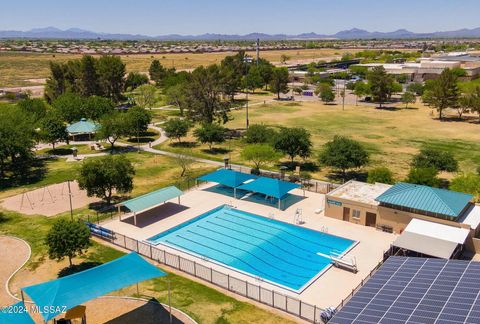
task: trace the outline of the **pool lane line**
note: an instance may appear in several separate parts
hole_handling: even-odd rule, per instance
[[[277,267],[274,265],[260,258],[254,254],[244,249],[236,247],[232,245],[209,237],[192,231],[188,231],[191,233],[204,238],[207,239],[214,241],[223,245],[226,246],[237,249],[242,251],[263,263],[278,271],[286,273],[294,277],[299,277],[307,279],[311,278],[311,276],[300,275],[297,273],[293,273],[284,269]],[[229,253],[223,252],[224,254],[228,254]]]
[[[283,286],[281,283],[286,283],[284,284],[298,286],[298,284],[284,279],[279,278],[273,275],[270,275],[260,270],[253,266],[249,263],[238,257],[214,248],[208,246],[199,242],[192,240],[182,236],[178,235],[181,238],[192,243],[197,244],[206,248],[231,257],[243,263],[255,271],[261,274],[262,278],[275,284]],[[209,257],[209,258],[214,260],[232,269],[236,270],[240,272],[245,272],[250,274],[252,277],[254,274],[248,271],[242,270],[235,267],[227,265],[226,263],[215,258]],[[174,245],[191,252],[197,255],[197,252],[192,251],[191,248],[185,247],[173,242],[167,240],[166,242]],[[287,286],[291,291],[296,289],[291,287]],[[270,280],[266,278],[271,278]]]
[[[227,229],[234,232],[239,233],[246,236],[252,237],[261,241],[267,244],[269,244],[287,254],[304,261],[316,264],[320,263],[319,262],[314,260],[315,259],[309,259],[301,256],[295,255],[295,254],[268,240],[259,236],[257,236],[235,229],[210,221],[205,221],[207,222],[215,226],[216,226]],[[313,256],[317,257],[318,255],[314,252],[298,248],[297,250],[301,250]],[[294,246],[295,248],[297,247],[289,242],[286,242],[286,244]],[[212,231],[219,233],[219,232],[209,229]],[[252,244],[249,241],[248,244]],[[232,238],[236,239],[237,238],[232,237]],[[200,225],[197,226],[200,227]],[[279,240],[281,240],[280,237]]]
[[[299,238],[312,244],[328,247],[332,250],[340,251],[338,249],[329,245],[321,244],[311,240],[299,236],[286,229],[282,228],[280,228],[274,224],[267,222],[270,224],[266,224],[265,220],[250,219],[254,217],[245,217],[245,216],[240,214],[240,215],[226,211],[225,210],[224,214],[245,220],[249,222],[268,227],[274,228],[279,231],[283,232],[296,238]],[[340,238],[332,235],[326,234],[328,233],[316,232],[320,235],[323,236],[327,236],[333,237]],[[290,226],[294,226],[296,225],[289,224],[285,224]],[[299,228],[306,229],[302,227],[301,227]],[[220,217],[218,216],[214,215],[216,216],[214,217]],[[261,217],[263,216],[258,216]],[[268,233],[270,232],[265,232]]]
[[[230,219],[226,219],[219,216],[213,216],[223,220],[229,222],[254,230],[273,236],[277,237],[282,240],[305,251],[309,251],[301,247],[294,244],[290,242],[285,238],[280,237],[276,234],[263,230],[243,224],[235,222]],[[284,230],[276,228],[279,232],[285,233],[299,240],[306,241],[314,245],[321,247],[326,248],[332,251],[337,251],[341,253],[341,251],[329,245],[318,243],[301,237]],[[243,218],[237,215],[233,214],[225,214],[236,217],[249,222],[255,223],[261,225],[268,226],[260,222],[256,222],[251,220],[247,218]]]
[[[272,256],[272,257],[295,267],[296,267],[310,271],[318,272],[319,270],[302,266],[297,263],[293,263],[286,260],[270,252],[259,246],[253,244],[247,241],[245,241],[241,239],[235,238],[229,235],[207,228],[206,228],[199,225],[197,227],[205,230],[211,232],[215,233],[219,235],[222,235],[231,239],[242,242],[245,244],[253,246],[263,251],[267,254]],[[292,253],[288,252],[285,253],[289,255],[295,257]]]

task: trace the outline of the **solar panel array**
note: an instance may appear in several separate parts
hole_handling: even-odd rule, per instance
[[[480,262],[473,262],[461,260],[450,260],[427,258],[390,257],[384,264],[329,322],[329,324],[371,323],[387,323],[391,324],[410,323],[480,323]]]

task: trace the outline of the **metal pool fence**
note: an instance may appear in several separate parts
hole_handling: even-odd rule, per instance
[[[179,255],[170,253],[165,250],[115,232],[114,238],[110,240],[103,237],[101,238],[130,251],[134,251],[141,255],[157,262],[174,268],[240,295],[251,299],[269,306],[286,312],[307,321],[314,323],[323,323],[321,316],[323,309],[311,304],[302,301],[296,298],[288,296],[274,290],[268,289],[213,269],[189,259],[184,258]]]

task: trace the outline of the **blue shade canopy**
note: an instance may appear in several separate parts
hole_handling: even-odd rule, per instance
[[[43,318],[47,321],[57,316],[63,311],[70,309],[83,303],[106,294],[137,283],[146,280],[167,275],[162,271],[146,261],[137,254],[133,252],[129,254],[112,261],[90,269],[65,277],[43,283],[22,288],[22,291],[29,295],[33,302],[42,309],[53,311],[42,313]]]
[[[239,186],[246,181],[258,178],[257,176],[227,169],[220,169],[213,172],[200,177],[197,179],[199,180],[218,183],[230,187],[235,188]]]
[[[472,195],[443,189],[434,188],[426,186],[400,182],[396,184],[375,199],[377,202],[404,207],[437,214],[445,215],[451,217],[458,217],[467,206],[473,197]]]
[[[84,134],[95,133],[99,127],[99,125],[95,123],[84,118],[83,118],[78,122],[74,123],[67,126],[67,130],[69,134]]]
[[[35,324],[35,323],[28,313],[29,307],[24,305],[21,301],[13,305],[4,307],[0,312],[0,323],[5,323],[26,324]]]
[[[180,196],[184,193],[175,186],[171,186],[169,187],[163,188],[149,193],[126,201],[119,204],[126,207],[133,212],[138,212],[146,210],[154,207],[164,202]]]
[[[296,188],[300,188],[300,185],[293,183],[271,178],[261,177],[253,181],[242,185],[237,188],[248,191],[261,193],[270,196],[280,199],[287,195],[288,192]]]

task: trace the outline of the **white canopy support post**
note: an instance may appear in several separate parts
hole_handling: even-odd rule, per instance
[[[278,209],[281,210],[281,199],[278,199]]]
[[[178,197],[178,202],[179,206],[181,204],[181,200],[179,195]]]
[[[137,223],[137,219],[136,212],[134,212],[134,224],[136,227]]]
[[[236,200],[236,188],[234,188],[234,197]]]

